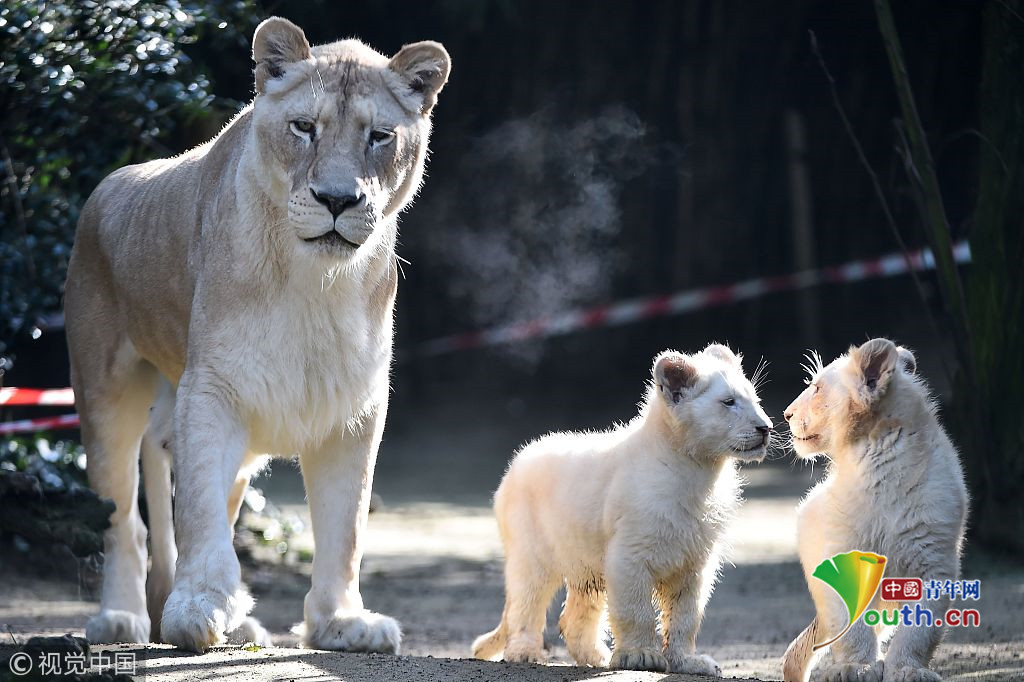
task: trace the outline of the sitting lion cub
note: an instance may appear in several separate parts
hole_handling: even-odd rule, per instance
[[[638,417],[605,433],[553,433],[527,445],[516,455],[495,495],[495,510],[506,553],[506,603],[499,627],[474,641],[473,656],[490,660],[503,652],[506,661],[539,661],[542,656],[542,636],[548,604],[563,579],[568,592],[559,624],[569,651],[579,664],[622,668],[720,675],[722,671],[711,657],[695,654],[695,638],[720,565],[718,542],[730,514],[738,504],[739,484],[734,461],[761,461],[769,443],[773,424],[760,407],[755,388],[742,372],[741,359],[725,346],[714,344],[692,356],[666,350],[655,359],[652,382]],[[612,656],[602,640],[602,616],[607,601],[616,650]],[[660,635],[652,598],[652,594],[660,605]]]
[[[945,580],[958,579],[961,546],[966,520],[967,496],[958,455],[936,417],[936,407],[923,380],[917,376],[913,353],[885,339],[872,339],[823,368],[815,355],[809,385],[785,412],[798,456],[809,458],[825,453],[831,459],[829,476],[810,491],[798,509],[798,545],[800,558],[817,613],[810,625],[790,644],[782,659],[785,682],[805,682],[816,658],[813,647],[837,636],[850,623],[846,605],[825,583],[811,577],[818,564],[838,553],[857,550],[874,552],[886,556],[886,576]],[[825,682],[936,682],[941,678],[926,668],[943,633],[940,626],[899,626],[881,659],[878,630],[858,621],[830,647],[834,660],[821,679]],[[899,608],[902,604],[885,602],[876,597],[869,608]],[[944,613],[948,602],[928,603],[933,612]]]

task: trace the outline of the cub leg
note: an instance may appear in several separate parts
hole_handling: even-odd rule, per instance
[[[508,616],[507,627],[508,638],[504,648],[504,660],[510,662],[538,662],[543,660],[543,632],[545,625],[547,608],[553,597],[558,585],[557,578],[548,571],[541,560],[536,557],[525,544],[512,541],[506,545],[507,558],[505,568],[506,576],[506,608]]]
[[[86,637],[93,643],[120,642],[148,643],[150,636],[150,619],[147,613],[145,587],[147,565],[146,530],[138,509],[139,449],[156,380],[156,370],[136,357],[130,362],[117,366],[106,375],[85,383],[79,375],[75,380],[76,402],[81,417],[83,442],[88,452],[87,472],[91,487],[101,496],[112,500],[117,507],[110,517],[111,526],[104,534],[104,566],[100,613],[89,620],[86,629]]]
[[[940,675],[927,669],[934,653],[943,636],[943,627],[936,626],[933,621],[932,625],[911,626],[899,625],[889,641],[885,658],[884,682],[940,682]],[[945,614],[950,600],[946,597],[934,604],[929,604],[933,614]]]
[[[304,600],[304,623],[296,629],[306,647],[341,651],[398,653],[402,631],[394,619],[364,609],[359,589],[359,571],[362,554],[362,536],[365,531],[375,462],[384,424],[386,402],[379,406],[376,413],[366,418],[360,430],[354,433],[341,427],[319,447],[300,453],[301,468],[311,515],[315,546],[311,588]]]
[[[561,632],[570,653],[579,665],[601,667],[607,666],[612,654],[603,640],[602,618],[607,600],[605,593],[593,586],[583,587],[568,585],[566,599],[559,622]]]
[[[636,552],[630,547],[617,546],[613,539],[606,558],[605,574],[607,583],[609,607],[609,618],[614,639],[614,649],[610,664],[612,668],[666,672],[668,668],[668,662],[663,654],[656,628],[656,615],[652,600],[654,582],[649,570],[636,558]]]
[[[228,500],[245,453],[248,436],[228,397],[221,392],[218,380],[187,370],[179,386],[174,416],[175,436],[174,452],[176,485],[175,530],[179,553],[173,590],[168,598],[162,615],[161,636],[167,642],[188,650],[201,652],[224,640],[224,633],[238,627],[252,605],[252,600],[241,587],[239,562],[232,546],[232,531],[228,515]]]
[[[681,571],[669,579],[658,583],[656,593],[661,609],[661,617],[664,651],[671,672],[721,676],[721,668],[709,655],[696,655],[696,638],[703,616],[702,582],[705,578],[697,571]]]

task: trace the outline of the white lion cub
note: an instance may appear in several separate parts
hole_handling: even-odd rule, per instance
[[[809,626],[790,644],[782,659],[785,682],[805,682],[817,656],[814,647],[838,635],[850,621],[845,603],[824,583],[811,576],[818,564],[835,554],[855,550],[874,552],[886,556],[886,575],[941,580],[957,580],[968,499],[957,452],[936,417],[936,407],[923,380],[917,376],[913,353],[885,339],[873,339],[841,356],[825,368],[813,355],[809,385],[785,412],[798,456],[809,458],[825,453],[831,461],[828,477],[811,490],[798,509],[798,551],[817,614]],[[835,662],[823,672],[822,682],[936,682],[941,678],[926,668],[942,636],[941,626],[898,626],[882,659],[879,646],[880,630],[859,621],[830,646]],[[902,604],[883,602],[877,596],[869,608],[899,608]],[[929,603],[933,612],[944,613],[948,602]]]
[[[506,661],[540,661],[546,608],[563,579],[568,590],[559,625],[569,651],[579,664],[634,669],[721,675],[720,667],[710,656],[695,654],[696,635],[720,565],[719,541],[726,521],[740,500],[735,460],[761,461],[770,442],[772,423],[761,408],[754,386],[743,373],[740,359],[726,346],[713,344],[693,356],[666,350],[655,359],[652,381],[639,415],[627,424],[599,433],[553,433],[529,444],[516,455],[496,493],[494,506],[506,554],[506,602],[499,627],[475,640],[472,653],[478,658],[493,659],[503,652]],[[603,641],[602,617],[607,603],[615,648],[613,656]],[[655,611],[652,595],[660,607],[660,620]]]

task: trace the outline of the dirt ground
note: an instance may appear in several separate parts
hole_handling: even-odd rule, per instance
[[[200,656],[183,654],[167,647],[115,647],[137,653],[139,674],[158,682],[210,679],[245,680],[522,680],[536,682],[602,679],[613,681],[702,679],[676,675],[617,672],[572,667],[557,632],[558,599],[551,606],[545,640],[552,660],[548,666],[514,665],[466,660],[472,639],[497,624],[503,601],[501,547],[489,508],[476,504],[402,503],[386,495],[383,509],[371,515],[361,588],[367,606],[398,618],[405,629],[402,656],[340,654],[300,650],[288,628],[301,619],[302,599],[308,587],[310,564],[297,561],[246,563],[245,578],[258,601],[254,614],[275,635],[276,648],[253,651],[227,646]],[[729,538],[735,550],[710,603],[698,643],[699,650],[715,657],[727,678],[779,680],[779,659],[789,641],[811,620],[812,608],[795,555],[793,506],[811,481],[811,472],[776,464],[748,470],[747,500]],[[933,664],[947,681],[1024,680],[1024,567],[973,551],[965,560],[964,577],[982,580],[981,627],[950,630]],[[34,634],[82,633],[88,616],[96,610],[96,597],[73,580],[46,579],[7,567],[0,570],[0,627],[21,641]],[[287,472],[276,493],[287,512],[305,513],[288,490]],[[311,542],[308,536],[297,539],[298,544]]]

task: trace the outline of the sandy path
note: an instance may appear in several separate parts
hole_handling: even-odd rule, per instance
[[[283,647],[250,652],[237,648],[222,648],[201,656],[185,655],[165,647],[134,648],[147,681],[164,682],[204,679],[247,680],[522,680],[536,682],[600,679],[613,681],[702,679],[654,674],[600,671],[569,666],[557,632],[557,602],[551,607],[545,639],[553,662],[549,666],[511,665],[464,660],[473,637],[495,626],[502,606],[501,548],[490,511],[484,507],[429,504],[392,505],[371,516],[363,575],[363,596],[368,607],[398,617],[406,631],[402,656],[364,656],[298,650],[288,627],[301,618],[301,600],[308,586],[309,565],[264,563],[246,568],[246,578],[258,600],[255,615],[263,621]],[[766,467],[750,471],[749,499],[733,527],[734,564],[726,567],[709,607],[697,646],[717,659],[727,678],[779,680],[778,660],[791,638],[809,621],[813,611],[795,555],[793,505],[808,481],[806,473]],[[956,682],[1024,680],[1024,568],[982,556],[970,555],[964,571],[966,577],[982,579],[982,628],[951,630],[934,664],[945,680]],[[20,639],[36,633],[82,632],[85,620],[97,607],[73,582],[46,580],[0,569],[0,627],[9,628]]]

